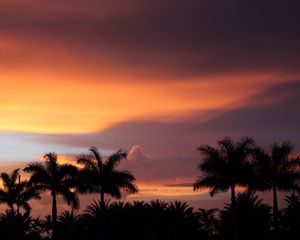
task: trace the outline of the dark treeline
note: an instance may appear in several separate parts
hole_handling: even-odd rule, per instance
[[[149,202],[138,201],[134,202],[106,201],[105,194],[110,195],[112,199],[120,199],[123,190],[132,194],[138,192],[133,174],[125,170],[119,170],[118,166],[127,156],[127,152],[121,150],[104,159],[96,147],[92,147],[88,154],[83,154],[77,157],[77,163],[80,167],[69,164],[60,164],[55,153],[45,154],[44,161],[31,162],[22,170],[30,174],[30,179],[21,181],[19,168],[10,173],[1,172],[2,187],[0,191],[0,202],[8,206],[7,210],[0,214],[0,239],[15,240],[40,240],[44,239],[63,240],[99,239],[103,240],[126,239],[156,240],[199,239],[207,240],[268,239],[272,240],[287,239],[298,239],[300,235],[300,200],[299,196],[300,188],[299,182],[300,178],[300,160],[299,155],[295,154],[293,145],[288,142],[281,144],[274,144],[267,150],[256,145],[253,138],[245,137],[236,143],[230,137],[226,137],[217,143],[217,147],[203,145],[197,148],[202,157],[198,165],[199,175],[194,184],[194,190],[203,189],[209,189],[212,197],[217,193],[230,191],[231,195],[230,202],[226,203],[219,209],[193,209],[184,202],[167,202],[156,200]],[[43,192],[50,192],[52,199],[52,214],[41,219],[30,216],[31,207],[27,201],[33,199],[40,199]],[[90,204],[82,213],[78,213],[79,205],[78,194],[89,194],[94,193],[99,194],[99,200]],[[273,205],[268,205],[257,194],[261,191],[271,191],[273,198]],[[70,206],[70,210],[57,211],[57,199],[58,195]],[[277,191],[285,191],[284,206],[280,209],[278,205]],[[242,187],[243,191],[237,191],[237,187]]]

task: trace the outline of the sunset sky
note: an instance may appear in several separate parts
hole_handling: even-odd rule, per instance
[[[191,201],[208,201],[208,193],[194,192],[191,185],[198,173],[196,167],[200,157],[195,149],[201,144],[212,144],[227,135],[237,139],[245,135],[254,136],[258,144],[267,147],[273,142],[292,141],[296,146],[296,151],[300,151],[300,27],[300,5],[298,0],[281,1],[247,0],[242,1],[200,0],[142,0],[0,0],[0,171],[6,171],[23,166],[26,162],[40,159],[45,152],[54,151],[63,159],[72,161],[73,156],[86,151],[91,146],[97,146],[105,156],[121,148],[129,151],[129,158],[121,167],[132,171],[140,188],[140,193],[126,198],[148,200],[153,198],[176,199]]]

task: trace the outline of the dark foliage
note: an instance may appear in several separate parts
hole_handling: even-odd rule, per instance
[[[0,239],[11,240],[41,240],[42,238],[43,226],[42,222],[38,219],[35,219],[30,216],[30,212],[25,212],[24,214],[18,213],[12,210],[6,210],[5,212],[0,214]]]
[[[32,199],[40,199],[40,196],[38,190],[34,187],[29,185],[27,181],[21,181],[20,178],[19,169],[16,169],[10,173],[2,172],[0,175],[0,179],[1,177],[3,187],[1,188],[0,189],[0,204],[3,203],[7,204],[11,211],[15,211],[14,206],[16,206],[17,213],[18,212],[20,207],[26,210],[26,211],[30,211],[31,209],[30,205],[29,205],[28,201]]]
[[[159,200],[155,200],[148,203],[140,202],[129,203],[119,202],[115,202],[111,204],[107,204],[105,209],[101,208],[100,202],[95,202],[91,205],[90,205],[82,216],[82,223],[85,227],[85,238],[98,239],[102,236],[106,239],[126,239],[147,240],[162,239],[166,240],[185,239],[198,239],[201,235],[200,227],[197,216],[193,213],[192,209],[186,203],[178,202],[167,203]],[[99,225],[99,220],[105,215],[105,223],[102,222],[103,226]]]
[[[203,157],[197,168],[202,172],[194,184],[194,190],[200,189],[209,188],[211,197],[220,192],[227,192],[230,188],[231,194],[231,204],[235,206],[235,190],[236,186],[247,186],[252,174],[251,164],[246,160],[254,147],[254,139],[247,137],[242,138],[240,141],[235,143],[230,137],[226,137],[218,142],[218,148],[215,148],[209,145],[205,145],[201,146],[197,149]]]
[[[299,177],[299,173],[297,168],[300,166],[300,160],[299,156],[294,156],[293,153],[294,147],[290,142],[286,142],[281,145],[276,144],[276,143],[272,145],[270,152],[258,147],[253,152],[254,159],[253,160],[254,172],[253,176],[249,182],[250,189],[261,191],[272,191],[273,197],[273,217],[275,230],[279,231],[279,220],[280,214],[278,206],[277,191],[290,191],[295,190],[299,192],[300,188],[298,184]]]
[[[246,137],[235,143],[228,137],[218,142],[218,149],[205,144],[198,148],[203,157],[199,165],[200,175],[194,185],[194,189],[209,188],[211,196],[219,192],[231,191],[231,202],[225,205],[224,210],[199,208],[196,212],[187,203],[178,201],[166,202],[160,200],[128,202],[117,201],[112,202],[104,200],[104,193],[118,199],[123,191],[134,193],[138,190],[134,184],[135,178],[130,172],[119,170],[118,165],[128,154],[124,151],[119,151],[103,160],[97,148],[90,148],[90,154],[79,156],[78,162],[83,168],[79,169],[72,165],[66,164],[59,164],[55,153],[49,153],[45,155],[45,163],[36,162],[28,164],[24,171],[31,173],[29,181],[19,181],[19,169],[14,170],[11,174],[1,173],[2,186],[0,190],[0,202],[8,205],[8,210],[0,214],[0,239],[11,240],[83,240],[87,239],[108,240],[124,239],[137,240],[177,240],[181,239],[194,240],[268,240],[297,239],[300,235],[299,162],[299,156],[292,155],[293,147],[291,143],[274,144],[269,152],[254,146],[254,139]],[[52,197],[52,215],[47,216],[43,219],[31,217],[28,201],[33,198],[40,199],[39,192],[49,191]],[[73,210],[79,207],[78,192],[85,193],[100,193],[100,200],[92,203],[80,214]],[[273,218],[271,212],[271,207],[263,203],[253,191],[273,191]],[[278,209],[277,198],[277,191],[294,191],[285,198],[286,207],[282,210]],[[66,203],[72,207],[72,211],[63,211],[57,216],[58,211],[56,200],[56,196],[62,196]],[[243,186],[246,191],[236,194],[235,192],[237,186]]]
[[[77,168],[72,165],[68,164],[59,164],[56,153],[49,153],[44,155],[44,163],[37,162],[29,163],[24,170],[26,172],[31,173],[29,184],[31,185],[40,192],[50,191],[52,199],[52,231],[53,229],[52,239],[56,239],[57,215],[57,196],[61,196],[65,202],[73,208],[79,208],[79,200],[76,192],[72,190],[77,188],[79,182],[76,177],[78,174]]]
[[[117,199],[121,198],[121,189],[130,193],[137,193],[137,188],[134,184],[135,178],[129,171],[121,170],[117,169],[118,165],[127,157],[127,152],[120,150],[109,156],[105,162],[102,157],[102,156],[96,147],[89,148],[90,154],[83,154],[78,157],[77,163],[82,165],[83,169],[80,171],[81,181],[82,184],[79,186],[79,190],[84,193],[100,193],[100,204],[102,204],[102,209],[105,205],[104,194],[108,194]]]
[[[262,203],[262,199],[260,199],[253,193],[249,191],[242,193],[238,193],[236,203],[236,208],[233,210],[231,205],[227,204],[224,211],[221,211],[221,226],[220,231],[221,239],[233,239],[233,235],[237,230],[237,239],[252,240],[258,239],[265,240],[270,239],[270,224],[271,220],[270,207]]]
[[[297,195],[293,194],[292,194],[285,197],[286,208],[284,209],[282,213],[281,226],[281,232],[280,230],[281,239],[293,239],[294,236],[300,236],[300,199]]]

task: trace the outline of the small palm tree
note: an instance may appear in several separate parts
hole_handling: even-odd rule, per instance
[[[284,231],[283,232],[285,238],[288,239],[293,239],[293,236],[299,236],[300,232],[299,225],[300,227],[300,197],[294,194],[290,194],[292,195],[285,196],[284,202],[285,200],[286,207],[283,212],[283,216],[282,223]]]
[[[263,204],[261,199],[250,190],[242,193],[238,193],[236,201],[236,205],[234,209],[233,209],[231,204],[226,204],[225,210],[221,211],[220,217],[221,219],[220,234],[221,232],[222,239],[232,239],[235,237],[234,234],[237,234],[237,239],[253,240],[260,239],[270,239],[270,212],[271,208],[267,205]],[[236,226],[233,225],[233,221],[235,222]]]
[[[209,237],[213,237],[217,235],[217,233],[219,226],[220,222],[218,218],[216,217],[216,213],[220,210],[216,208],[209,209],[199,208],[199,211],[195,213],[201,225],[201,229],[207,233]]]
[[[99,201],[95,201],[87,207],[82,216],[82,218],[84,222],[88,227],[88,231],[85,232],[87,240],[88,239],[106,239],[106,236],[108,228],[108,223],[107,218],[109,214],[108,214],[107,210],[110,206],[109,201],[105,201],[104,204]]]
[[[1,177],[3,187],[0,190],[0,204],[3,203],[7,204],[11,211],[14,211],[14,205],[18,206],[17,207],[17,213],[19,213],[19,207],[21,207],[27,211],[30,211],[30,206],[27,202],[31,199],[40,199],[40,196],[38,192],[34,187],[29,186],[27,181],[22,181],[21,183],[20,178],[19,169],[14,169],[10,174],[3,171],[0,175],[0,179]]]
[[[44,155],[45,162],[42,163],[38,162],[29,163],[24,171],[32,174],[28,182],[33,185],[37,189],[41,192],[50,191],[52,198],[52,222],[53,234],[52,238],[56,240],[57,209],[57,196],[59,195],[63,197],[64,201],[74,209],[79,208],[79,200],[75,191],[73,191],[77,185],[77,180],[73,177],[78,174],[77,168],[69,164],[59,164],[57,160],[57,154],[51,152]]]
[[[57,232],[58,239],[71,240],[81,239],[82,232],[82,228],[80,220],[81,215],[79,215],[76,211],[72,210],[73,211],[64,210],[66,211],[61,212],[59,216],[58,215]]]
[[[162,229],[162,232],[166,231],[165,233],[167,237],[167,239],[194,239],[194,233],[198,231],[199,225],[198,220],[196,216],[193,212],[193,208],[188,206],[187,202],[175,201],[174,202],[170,202],[167,206],[165,223],[161,223],[162,226],[166,226]]]
[[[109,201],[105,201],[104,206],[104,208],[100,201],[93,201],[93,203],[89,205],[86,209],[84,214],[84,218],[96,220],[101,220],[101,218],[103,214],[103,210],[106,209],[108,209],[110,205]]]
[[[253,138],[245,137],[238,142],[235,143],[231,138],[227,137],[217,143],[220,148],[215,148],[209,145],[201,145],[197,150],[202,154],[203,158],[198,167],[198,169],[203,173],[198,178],[194,184],[194,190],[210,188],[210,195],[213,196],[217,193],[231,190],[231,203],[234,208],[236,199],[235,189],[237,185],[246,186],[251,175],[251,165],[246,161],[255,143]]]
[[[174,201],[169,203],[167,209],[168,212],[173,214],[175,215],[179,215],[183,217],[187,217],[193,213],[193,208],[188,206],[189,205],[185,202],[178,201]]]
[[[104,162],[100,153],[96,147],[89,148],[90,154],[84,154],[78,157],[77,163],[83,165],[83,168],[81,172],[82,180],[84,183],[81,187],[81,192],[92,193],[100,193],[100,203],[103,210],[105,207],[105,202],[104,193],[108,194],[117,199],[121,198],[121,190],[124,190],[130,193],[136,193],[138,188],[134,185],[135,177],[128,171],[122,171],[116,169],[122,160],[124,160],[127,156],[127,152],[120,150],[108,157],[108,159]]]
[[[30,217],[30,213],[31,212],[27,211],[23,214],[18,213],[15,211],[11,209],[7,209],[5,212],[0,214],[0,239],[14,240],[17,239],[23,240],[30,239],[28,235],[29,235],[30,231],[32,231],[31,226],[32,218]]]
[[[254,149],[254,163],[255,175],[254,180],[256,180],[251,183],[250,187],[255,190],[264,191],[273,191],[273,212],[274,222],[275,228],[278,228],[278,217],[279,212],[278,208],[277,191],[281,191],[300,190],[300,188],[297,182],[299,175],[296,171],[297,167],[300,166],[300,158],[291,156],[294,148],[292,144],[288,142],[284,142],[282,145],[274,144],[273,143],[270,153],[261,148]]]

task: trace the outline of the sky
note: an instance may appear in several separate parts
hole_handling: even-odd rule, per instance
[[[40,160],[43,154],[50,151],[57,152],[61,160],[73,161],[78,153],[86,152],[90,146],[97,146],[105,156],[121,148],[128,150],[129,155],[120,168],[129,169],[136,177],[140,192],[135,195],[126,195],[126,199],[149,200],[155,198],[170,200],[178,199],[213,204],[207,192],[193,192],[191,185],[198,175],[197,166],[200,159],[195,147],[205,144],[214,144],[226,135],[237,140],[246,135],[254,137],[259,144],[267,148],[274,142],[290,141],[295,144],[296,151],[300,151],[300,110],[300,28],[300,1],[234,0],[188,0],[184,1],[170,0],[84,0],[0,0],[0,172],[23,166],[30,161]],[[40,205],[42,209],[47,202],[46,198]],[[227,196],[220,195],[213,199],[222,199]]]

